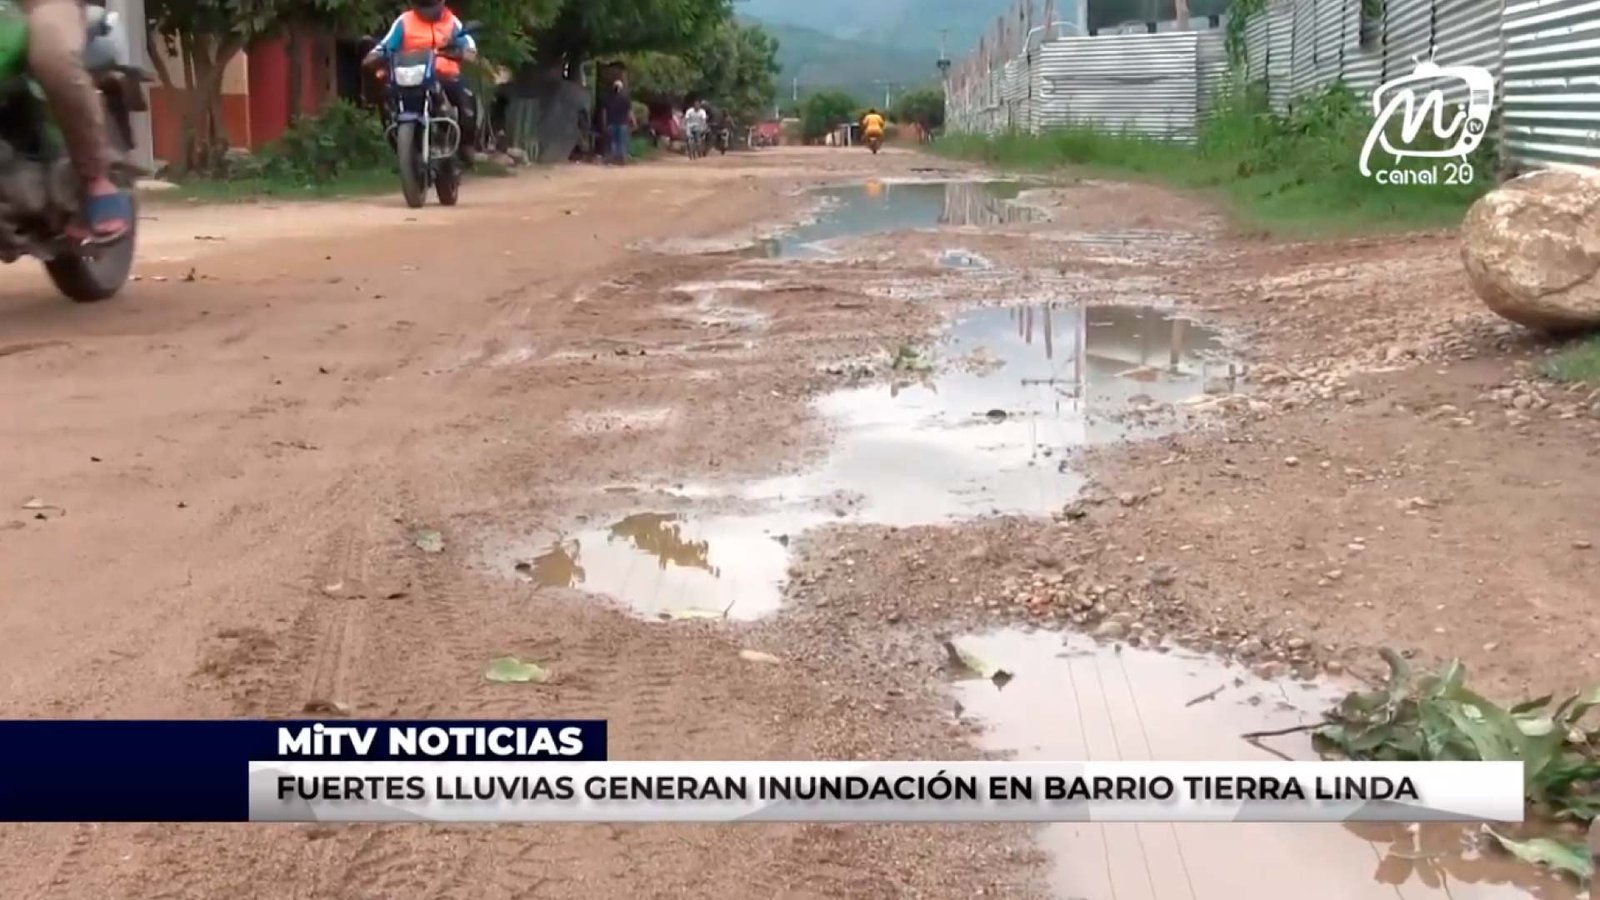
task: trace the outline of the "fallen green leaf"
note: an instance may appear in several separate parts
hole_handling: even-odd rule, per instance
[[[1550,838],[1536,838],[1520,841],[1503,836],[1492,829],[1486,828],[1487,832],[1497,840],[1499,844],[1516,857],[1526,863],[1545,866],[1574,876],[1582,883],[1587,883],[1593,874],[1593,864],[1586,845],[1579,843],[1570,843]]]
[[[485,675],[487,680],[505,683],[531,683],[542,684],[550,679],[551,673],[546,669],[536,664],[522,661],[515,657],[502,657],[491,661]]]
[[[423,530],[416,533],[413,539],[415,546],[427,553],[440,553],[445,549],[444,539],[441,533],[435,530]]]

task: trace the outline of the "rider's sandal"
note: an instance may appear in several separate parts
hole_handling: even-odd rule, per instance
[[[134,210],[131,196],[122,190],[112,193],[85,197],[82,217],[87,227],[76,228],[74,236],[86,243],[98,244],[112,242],[124,237],[133,225]],[[107,228],[114,223],[120,223],[119,227]]]

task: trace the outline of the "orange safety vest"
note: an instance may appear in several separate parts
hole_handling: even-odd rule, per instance
[[[401,15],[402,29],[401,52],[431,49],[438,50],[450,46],[459,21],[453,12],[446,9],[436,22],[428,22],[410,9]],[[456,60],[437,56],[434,64],[436,77],[453,79],[460,77],[460,65]]]

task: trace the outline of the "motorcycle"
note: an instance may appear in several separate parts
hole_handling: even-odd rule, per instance
[[[882,137],[879,135],[872,135],[867,138],[867,144],[873,155],[877,155],[881,149],[882,143]]]
[[[396,152],[403,196],[409,208],[420,208],[425,204],[428,190],[433,187],[441,205],[452,206],[458,202],[463,163],[459,158],[463,140],[462,113],[450,103],[436,75],[437,58],[459,59],[459,51],[451,47],[395,52],[387,59],[388,83],[386,94],[386,136]],[[467,24],[465,32],[470,35],[479,28],[477,22]]]
[[[25,255],[40,259],[55,287],[77,303],[105,300],[120,292],[130,276],[136,243],[137,207],[124,235],[111,242],[89,243],[68,234],[82,207],[81,182],[68,157],[61,135],[35,81],[27,74],[29,34],[26,18],[13,2],[0,0],[0,262],[11,263]],[[91,5],[86,10],[85,66],[102,97],[113,155],[110,177],[120,188],[131,191],[141,171],[130,159],[134,144],[130,113],[148,110],[142,84],[153,79],[140,70],[117,62],[124,39],[119,15]]]
[[[729,148],[731,138],[729,128],[725,126],[717,130],[715,141],[715,145],[720,155],[725,155]]]

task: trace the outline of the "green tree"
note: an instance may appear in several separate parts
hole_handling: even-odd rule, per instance
[[[536,57],[544,63],[564,62],[570,71],[596,55],[646,52],[680,53],[691,48],[732,17],[732,0],[561,0],[559,8],[551,18],[533,31],[531,36]]]
[[[824,91],[813,94],[805,99],[801,114],[803,136],[808,139],[819,138],[830,132],[839,125],[854,120],[854,113],[859,107],[858,102],[848,94],[835,91]]]
[[[705,99],[742,121],[749,121],[766,113],[775,98],[776,41],[758,26],[743,24],[730,19],[722,23],[704,40],[680,54],[652,52],[634,54],[627,59],[636,95],[652,99],[677,101],[691,95]]]
[[[895,101],[892,116],[896,121],[904,123],[914,123],[929,131],[942,127],[944,123],[945,101],[943,91],[936,89],[920,89],[901,94]]]

